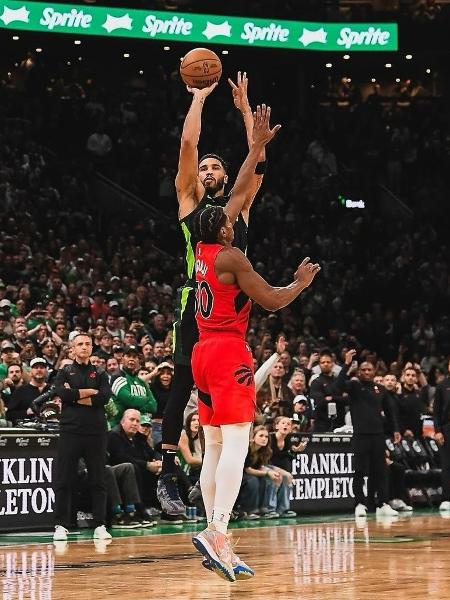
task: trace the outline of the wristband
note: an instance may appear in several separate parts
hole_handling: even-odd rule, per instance
[[[258,162],[255,168],[255,174],[258,175],[265,175],[267,167],[267,158],[266,160]]]

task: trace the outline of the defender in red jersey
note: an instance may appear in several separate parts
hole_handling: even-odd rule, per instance
[[[220,244],[210,244],[198,243],[195,256],[196,288],[196,316],[201,342],[194,347],[192,361],[195,382],[199,390],[199,414],[202,425],[221,425],[240,422],[253,422],[255,413],[255,391],[252,354],[245,339],[251,305],[251,301],[241,290],[237,284],[222,284],[215,273],[215,264],[217,256],[225,247]],[[226,398],[226,402],[218,402],[219,398]]]
[[[312,281],[321,268],[305,258],[296,271],[294,281],[288,286],[281,288],[272,287],[254,270],[243,252],[232,246],[234,232],[229,216],[220,206],[210,206],[201,211],[196,219],[200,241],[197,245],[195,259],[196,289],[196,316],[199,332],[199,340],[193,349],[192,364],[194,379],[199,391],[199,413],[205,436],[205,453],[200,480],[201,488],[207,514],[212,514],[207,529],[193,537],[193,545],[207,558],[206,565],[228,581],[234,581],[237,576],[234,568],[237,558],[233,553],[226,536],[230,514],[239,492],[255,407],[255,394],[252,355],[245,341],[251,298],[272,312],[290,304]],[[246,564],[250,577],[254,573]]]

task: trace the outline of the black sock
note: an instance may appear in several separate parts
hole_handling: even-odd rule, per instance
[[[177,454],[177,451],[172,449],[162,449],[162,467],[161,474],[162,476],[170,474],[175,474],[175,458]]]

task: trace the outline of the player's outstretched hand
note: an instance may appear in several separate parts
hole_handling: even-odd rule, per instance
[[[238,71],[237,78],[237,83],[234,83],[231,78],[228,78],[228,82],[230,85],[232,90],[233,100],[236,108],[242,112],[250,111],[250,107],[247,94],[248,86],[248,82],[247,73],[245,72]]]
[[[314,264],[310,262],[310,257],[306,257],[301,263],[298,268],[295,274],[295,280],[299,282],[303,287],[308,287],[311,283],[316,275],[321,269],[318,263],[314,263]]]
[[[278,124],[271,129],[270,124],[271,107],[264,104],[256,106],[257,108],[253,115],[254,119],[253,138],[253,144],[265,145],[271,141],[282,126]]]
[[[207,96],[211,94],[213,90],[217,87],[218,83],[217,81],[210,86],[201,89],[188,86],[186,86],[188,91],[194,95],[194,98],[198,98],[202,100],[204,100]]]

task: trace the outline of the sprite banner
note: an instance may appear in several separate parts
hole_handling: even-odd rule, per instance
[[[394,51],[398,49],[398,30],[396,23],[324,23],[302,22],[273,19],[263,19],[171,12],[100,7],[87,5],[71,5],[20,1],[0,2],[0,28],[46,32],[173,41],[280,48],[303,50],[350,51]]]

